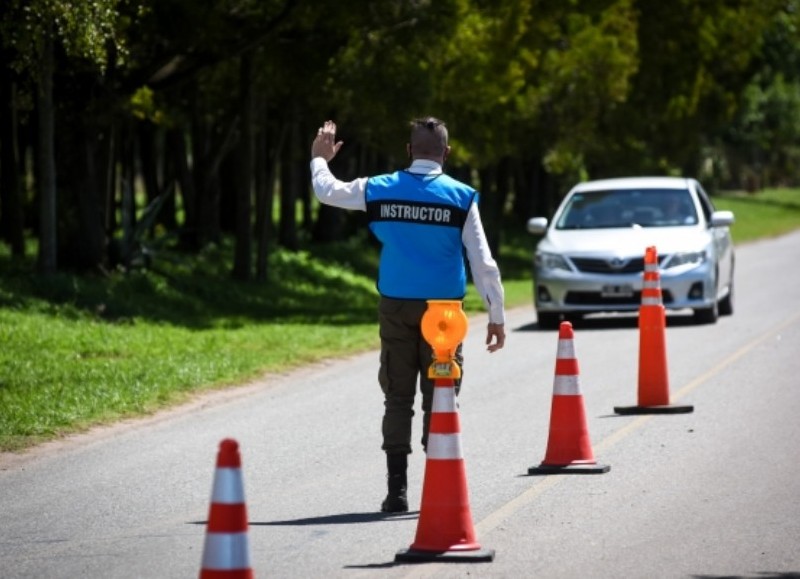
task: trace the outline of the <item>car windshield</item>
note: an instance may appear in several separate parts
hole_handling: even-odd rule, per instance
[[[669,189],[621,189],[579,192],[572,195],[557,222],[556,228],[561,230],[578,229],[617,228],[637,226],[644,227],[666,227],[695,225],[698,221],[696,210],[689,190]]]

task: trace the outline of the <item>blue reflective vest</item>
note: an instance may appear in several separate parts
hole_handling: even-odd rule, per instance
[[[367,183],[365,198],[370,229],[382,244],[377,285],[379,293],[386,297],[398,299],[462,299],[466,292],[466,271],[461,235],[471,204],[477,200],[477,191],[443,173],[431,176],[399,171],[394,173],[370,178]]]

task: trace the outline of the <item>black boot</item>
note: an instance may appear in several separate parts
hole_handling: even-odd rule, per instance
[[[381,506],[381,512],[408,512],[407,489],[407,454],[387,454],[387,465],[388,473],[387,477],[388,493]]]

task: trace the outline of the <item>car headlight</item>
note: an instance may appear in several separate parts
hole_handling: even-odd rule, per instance
[[[547,253],[537,253],[535,256],[534,262],[537,268],[542,269],[560,269],[570,271],[572,271],[565,258],[559,254]]]
[[[697,252],[681,252],[673,254],[664,265],[664,269],[672,268],[687,265],[699,265],[705,262],[707,258],[706,251],[699,251]]]

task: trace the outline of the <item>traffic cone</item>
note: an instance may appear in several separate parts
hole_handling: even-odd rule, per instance
[[[248,524],[241,471],[241,461],[238,443],[232,439],[225,439],[220,442],[204,546],[200,579],[252,579],[254,575],[250,565],[249,548],[247,536]]]
[[[571,322],[564,321],[560,324],[551,412],[550,429],[545,457],[539,466],[529,468],[528,474],[596,474],[605,473],[610,470],[610,466],[599,464],[595,461],[587,425],[584,403],[579,384],[579,369],[574,347],[574,334]]]
[[[665,414],[688,413],[693,412],[693,405],[674,405],[670,403],[666,347],[666,315],[661,293],[657,254],[655,246],[646,247],[644,266],[644,276],[641,303],[639,311],[639,333],[638,404],[634,406],[614,407],[615,413],[624,415],[637,414]]]
[[[493,561],[495,551],[482,548],[476,539],[468,498],[468,490],[460,434],[460,422],[457,410],[454,383],[454,379],[435,379],[434,391],[427,448],[427,454],[419,518],[415,540],[408,549],[398,551],[394,560],[410,562],[433,561],[476,562]]]

